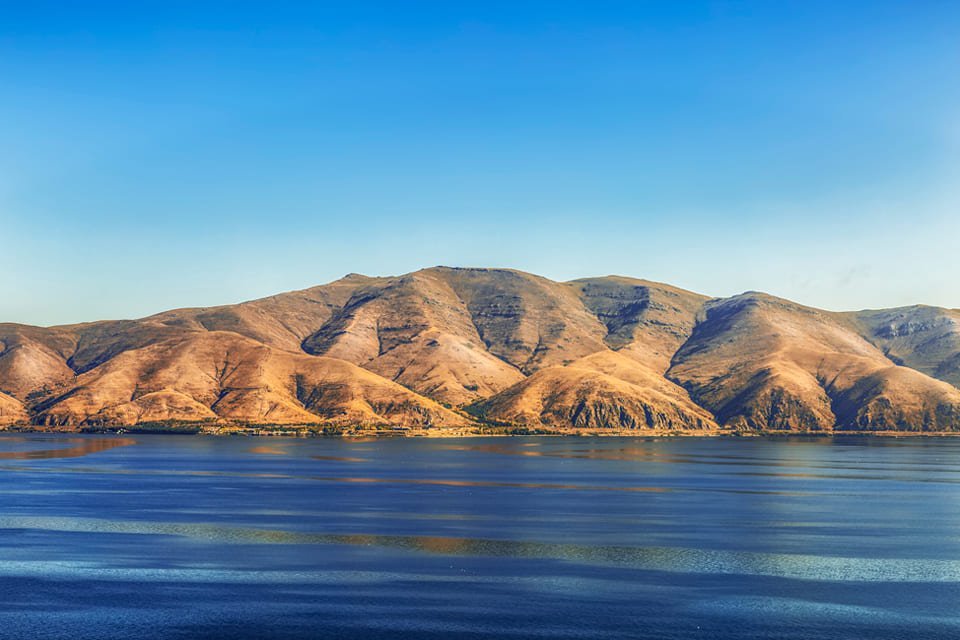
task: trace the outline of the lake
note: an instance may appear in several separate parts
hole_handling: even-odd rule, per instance
[[[2,638],[632,638],[960,638],[960,439],[922,438],[507,438],[362,440],[12,434],[0,436],[0,632]]]

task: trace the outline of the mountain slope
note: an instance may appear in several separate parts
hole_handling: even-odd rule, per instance
[[[379,280],[357,274],[351,274],[337,281],[303,290],[284,293],[234,305],[193,309],[181,309],[165,312],[146,318],[145,322],[171,327],[211,331],[231,331],[246,336],[270,346],[298,352],[304,339],[314,332],[338,310],[345,305],[355,291]]]
[[[460,428],[477,426],[464,410],[481,420],[562,430],[714,431],[719,428],[761,430],[960,431],[960,312],[923,306],[834,314],[755,292],[718,300],[664,284],[617,276],[581,279],[563,283],[515,270],[436,267],[396,277],[370,277],[353,274],[328,284],[233,305],[172,310],[141,319],[94,322],[49,328],[0,323],[0,425],[35,423],[69,428],[171,421],[217,424],[401,425]]]
[[[606,328],[584,305],[571,287],[534,275],[506,269],[458,269],[439,267],[430,270],[445,281],[463,302],[487,350],[495,356],[509,363],[527,375],[543,367],[569,363],[584,356],[607,349],[604,340]]]
[[[23,423],[28,420],[28,415],[26,410],[22,403],[15,398],[0,392],[0,426],[6,426]]]
[[[73,378],[75,373],[66,362],[76,347],[76,337],[68,332],[51,329],[14,324],[0,324],[0,393],[4,393],[26,402],[32,394],[53,388]]]
[[[193,332],[188,335],[125,352],[78,377],[74,386],[36,406],[36,421],[44,425],[131,424],[161,421],[197,421],[223,419],[275,424],[337,423],[458,426],[467,420],[394,383],[342,361],[280,351],[231,332]]]
[[[911,369],[897,366],[858,333],[856,325],[844,316],[809,308],[762,294],[746,294],[708,304],[689,341],[678,351],[668,375],[689,390],[693,398],[715,414],[719,423],[739,428],[784,430],[819,430],[846,429],[879,430],[946,430],[960,427],[960,390]]]
[[[663,373],[669,368],[672,356],[690,336],[695,325],[697,315],[707,301],[707,297],[667,285],[617,276],[581,279],[569,283],[578,293],[585,306],[605,325],[607,331],[604,342],[608,347],[632,358],[654,370]]]
[[[522,379],[523,375],[517,368],[488,352],[466,306],[445,279],[431,269],[397,278],[389,279],[358,289],[340,310],[316,332],[304,340],[303,347],[308,353],[338,358],[354,363],[437,400],[458,405],[495,393]]]
[[[542,369],[505,391],[473,407],[477,414],[491,420],[525,425],[598,429],[706,429],[716,427],[711,415],[693,402],[683,389],[628,357],[612,351],[606,351],[587,356],[566,366],[555,366]]]
[[[848,314],[859,325],[864,336],[883,350],[891,359],[960,388],[960,311],[919,305],[911,307],[872,311],[865,311]]]

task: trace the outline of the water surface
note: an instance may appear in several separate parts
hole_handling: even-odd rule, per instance
[[[960,638],[960,439],[704,439],[584,438],[392,439],[370,441],[145,436],[0,435],[0,637],[73,638],[448,638],[452,637],[567,638]]]

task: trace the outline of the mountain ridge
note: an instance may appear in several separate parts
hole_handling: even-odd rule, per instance
[[[131,320],[109,320],[44,327],[0,322],[0,425],[73,429],[163,423],[195,423],[205,429],[227,430],[244,425],[305,425],[312,429],[374,426],[444,433],[497,426],[574,432],[960,432],[960,311],[924,305],[842,312],[817,309],[757,291],[719,299],[662,283],[615,274],[558,282],[518,270],[437,266],[397,276],[348,275],[329,283],[230,305],[174,309]]]

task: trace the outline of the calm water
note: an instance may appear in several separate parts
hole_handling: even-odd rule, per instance
[[[570,638],[960,638],[960,439],[793,440],[517,438],[507,439],[346,441],[144,436],[114,438],[26,435],[0,438],[0,637],[45,638],[316,638],[442,638],[461,637]]]

